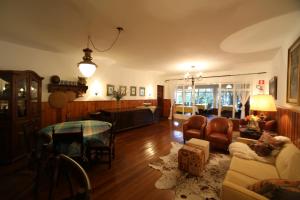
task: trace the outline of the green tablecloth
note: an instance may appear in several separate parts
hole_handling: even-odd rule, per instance
[[[51,137],[52,137],[52,131],[54,127],[55,132],[61,133],[62,132],[73,132],[80,131],[80,128],[82,124],[83,129],[84,143],[86,143],[88,139],[89,140],[97,140],[101,142],[102,141],[106,139],[103,133],[110,129],[112,125],[108,122],[101,121],[95,120],[87,120],[83,121],[73,121],[60,123],[48,126],[40,130],[40,134],[45,134]]]

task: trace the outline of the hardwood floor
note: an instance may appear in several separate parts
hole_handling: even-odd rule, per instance
[[[94,166],[89,173],[93,188],[93,199],[144,199],[173,199],[174,195],[172,191],[166,190],[157,190],[154,185],[156,181],[161,175],[159,171],[153,169],[148,166],[149,162],[169,153],[171,146],[171,141],[182,141],[182,134],[176,130],[172,130],[172,126],[169,121],[163,121],[153,125],[132,130],[126,132],[118,133],[116,137],[116,157],[110,170]]]
[[[116,157],[112,164],[112,168],[108,169],[108,165],[96,164],[89,169],[87,171],[90,178],[93,190],[92,193],[92,199],[115,200],[134,200],[136,199],[151,200],[157,199],[162,200],[174,199],[174,193],[170,190],[157,190],[154,185],[156,181],[161,175],[159,171],[153,169],[148,166],[149,162],[156,160],[161,156],[167,155],[169,153],[171,146],[171,141],[183,142],[180,122],[178,127],[174,126],[170,121],[165,120],[158,123],[124,132],[116,133]],[[0,194],[0,198],[7,196],[5,191],[13,191],[11,185],[5,184],[5,180],[0,181],[1,187]],[[46,185],[40,194],[40,199],[46,199],[47,195],[47,186]],[[28,196],[26,199],[32,199],[32,196]]]

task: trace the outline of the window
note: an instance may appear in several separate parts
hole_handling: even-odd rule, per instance
[[[214,88],[201,88],[198,86],[196,86],[195,91],[195,100],[194,104],[203,104],[207,105],[207,108],[211,108],[214,102]],[[187,106],[191,106],[192,104],[193,95],[192,90],[187,87],[184,88],[184,92],[182,86],[178,86],[176,90],[175,95],[176,104],[183,104]]]
[[[233,105],[233,91],[222,91],[221,94],[221,103],[222,107],[224,105]]]
[[[176,104],[182,104],[183,102],[183,95],[182,86],[181,88],[177,88],[175,95]]]
[[[213,88],[199,88],[195,90],[195,103],[198,104],[204,104],[209,105],[206,107],[211,108],[212,106],[214,101],[214,97]]]
[[[250,93],[251,89],[251,85],[247,83],[239,84],[227,83],[223,84],[195,85],[194,94],[192,89],[187,86],[178,86],[175,92],[175,99],[177,104],[183,104],[186,106],[191,106],[194,98],[194,103],[199,107],[203,107],[199,105],[201,105],[208,110],[214,108],[218,108],[220,112],[225,110],[230,111],[235,110],[235,115],[239,116],[241,112],[242,104],[242,100]],[[218,103],[221,101],[220,108]],[[230,114],[230,116],[235,116],[231,114]]]

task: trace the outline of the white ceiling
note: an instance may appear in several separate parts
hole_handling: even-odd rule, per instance
[[[300,0],[161,0],[157,1],[153,0],[9,0],[0,0],[0,40],[11,42],[35,48],[77,56],[79,62],[83,54],[82,49],[86,47],[87,35],[90,34],[96,46],[101,49],[109,46],[116,34],[115,26],[122,26],[125,30],[112,50],[105,53],[93,52],[93,57],[98,65],[104,64],[113,66],[115,65],[130,68],[165,72],[169,74],[181,73],[188,67],[195,65],[204,72],[229,70],[234,66],[245,63],[271,60],[284,40],[300,23]]]

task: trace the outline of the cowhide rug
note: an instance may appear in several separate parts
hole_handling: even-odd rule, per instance
[[[172,142],[172,147],[169,155],[161,157],[159,161],[153,162],[149,164],[149,166],[160,171],[162,175],[155,183],[156,188],[161,189],[171,189],[175,191],[175,199],[177,200],[186,199],[191,200],[214,199],[220,199],[220,194],[222,183],[224,179],[227,170],[228,170],[230,162],[230,156],[228,155],[217,153],[210,153],[210,157],[208,162],[200,177],[192,176],[185,172],[178,170],[178,156],[177,152],[182,146],[182,144]]]

